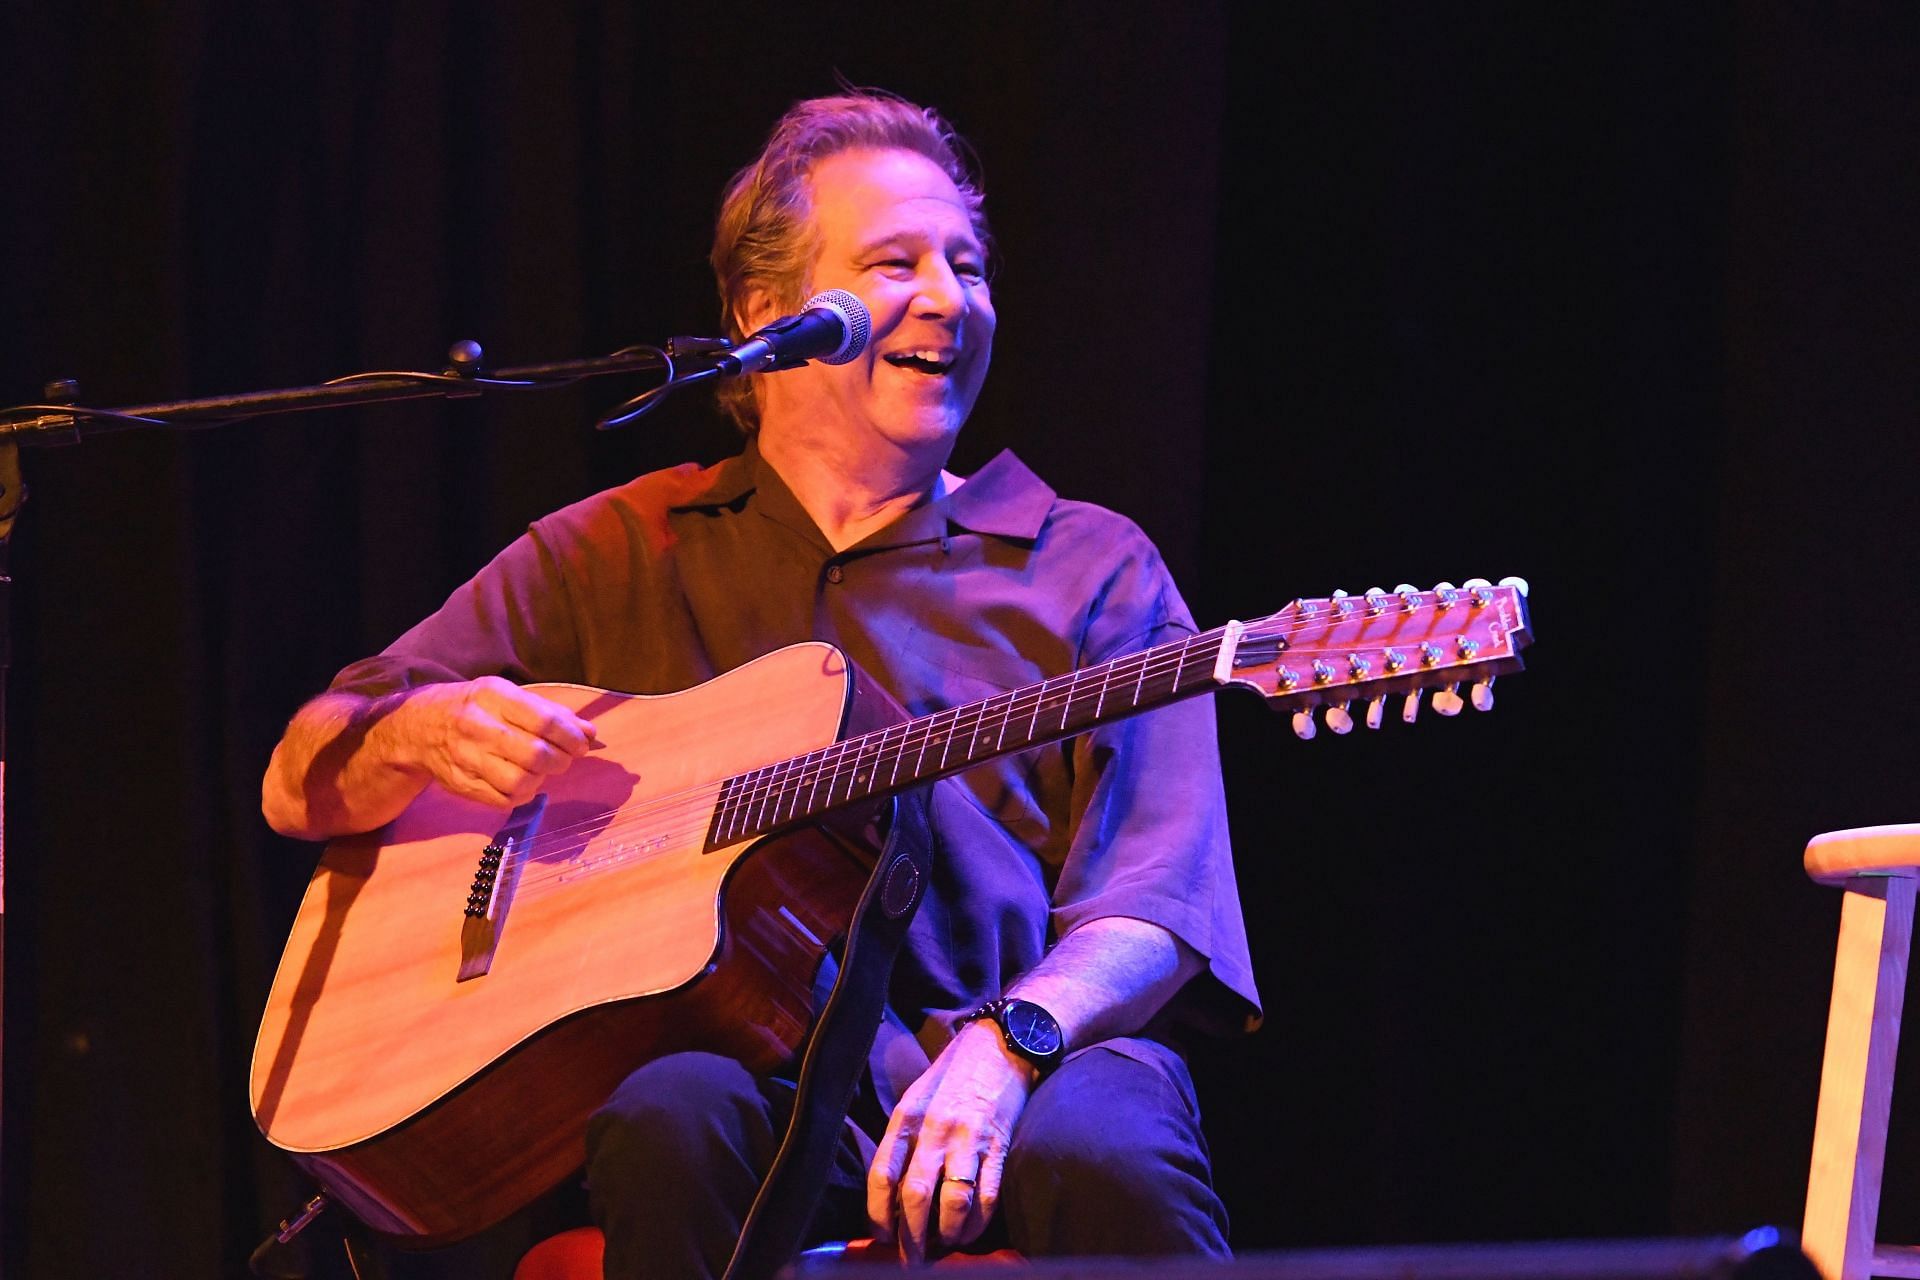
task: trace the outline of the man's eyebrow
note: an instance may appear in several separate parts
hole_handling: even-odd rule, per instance
[[[855,251],[855,257],[862,257],[894,245],[917,245],[926,243],[928,238],[923,232],[902,228],[889,231],[874,237],[861,244]],[[973,235],[969,234],[963,238],[946,246],[949,250],[958,247],[972,253],[984,253],[984,248]]]
[[[922,239],[904,230],[892,230],[876,236],[861,244],[857,250],[857,254],[863,255],[880,250],[891,245]]]

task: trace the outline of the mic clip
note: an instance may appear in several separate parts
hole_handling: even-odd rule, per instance
[[[725,338],[712,338],[681,335],[670,338],[664,347],[668,357],[676,362],[698,356],[720,354],[729,351],[735,344]]]

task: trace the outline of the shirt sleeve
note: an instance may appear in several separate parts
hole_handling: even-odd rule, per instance
[[[1204,694],[1101,727],[1077,740],[1072,751],[1074,827],[1053,898],[1053,928],[1057,937],[1092,919],[1123,915],[1167,928],[1207,961],[1214,988],[1197,993],[1209,1013],[1257,1019],[1259,1009],[1232,860],[1213,701]],[[1118,560],[1089,614],[1078,665],[1085,666],[1197,633],[1193,622],[1159,555],[1145,536],[1129,523]]]
[[[438,610],[395,640],[379,655],[351,664],[335,676],[328,691],[377,696],[430,683],[468,680],[494,674],[519,682],[581,680],[575,620],[567,581],[538,526],[509,545],[474,577],[455,590]]]

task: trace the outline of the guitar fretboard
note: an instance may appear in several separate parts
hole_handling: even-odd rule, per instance
[[[708,842],[710,848],[733,844],[865,798],[891,793],[964,770],[986,760],[1082,733],[1097,725],[1219,687],[1214,674],[1224,635],[1217,630],[1159,646],[993,696],[886,727],[731,778],[723,784]]]

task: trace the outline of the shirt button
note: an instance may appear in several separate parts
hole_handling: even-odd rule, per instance
[[[844,573],[842,568],[838,563],[828,566],[825,576],[828,582],[838,584],[844,579]]]

